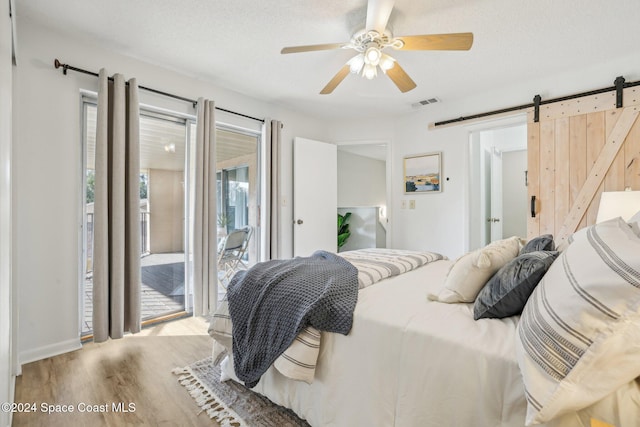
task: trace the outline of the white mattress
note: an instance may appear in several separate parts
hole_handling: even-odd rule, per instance
[[[473,320],[473,304],[445,304],[426,300],[426,294],[439,291],[451,261],[437,261],[419,269],[381,282],[361,291],[354,315],[353,327],[349,336],[323,332],[321,349],[314,382],[309,384],[288,379],[272,368],[264,375],[254,390],[267,396],[274,402],[292,409],[313,426],[418,426],[422,427],[465,426],[524,426],[526,405],[520,372],[515,357],[515,335],[518,318]],[[554,427],[590,426],[590,415],[620,427],[640,426],[640,383],[636,381],[579,414],[570,414],[549,424]]]

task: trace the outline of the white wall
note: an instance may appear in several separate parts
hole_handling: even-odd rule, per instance
[[[472,94],[462,99],[442,99],[442,103],[432,105],[394,117],[334,123],[331,130],[331,140],[336,141],[348,140],[385,139],[392,142],[391,169],[392,173],[391,204],[389,211],[392,234],[391,247],[436,251],[452,258],[461,255],[469,249],[469,200],[472,196],[469,186],[470,173],[469,138],[471,132],[482,126],[477,123],[463,123],[456,126],[429,129],[430,123],[532,102],[533,97],[538,94],[547,99],[599,88],[612,86],[614,78],[621,75],[628,81],[640,81],[640,55],[630,51],[628,55],[602,63],[595,63],[589,67],[567,70],[555,75],[541,76],[534,80],[522,81],[515,85],[489,89]],[[402,161],[404,156],[441,150],[443,154],[443,191],[439,193],[404,196],[402,186]],[[401,209],[401,200],[416,200],[416,210]],[[410,91],[405,95],[409,106],[414,100]]]
[[[15,277],[21,302],[19,318],[20,340],[18,344],[22,363],[79,348],[79,235],[81,224],[81,190],[80,89],[97,91],[97,78],[69,71],[67,77],[53,67],[54,59],[93,71],[107,66],[109,74],[119,72],[128,77],[137,77],[139,84],[192,98],[202,96],[214,99],[218,106],[253,116],[277,118],[285,124],[282,134],[283,196],[291,200],[291,157],[293,136],[301,136],[322,140],[327,138],[325,127],[321,122],[210,84],[114,53],[83,44],[82,37],[68,37],[18,18],[18,37],[21,59],[15,79],[16,86],[14,148],[14,188]],[[191,105],[141,91],[141,102],[193,114]],[[292,220],[290,209],[282,214],[283,254],[291,254]],[[242,121],[220,112],[216,119],[229,123]],[[41,206],[48,206],[46,216]]]
[[[14,379],[12,358],[13,350],[13,299],[11,269],[12,261],[11,252],[12,238],[11,233],[12,209],[11,196],[11,153],[12,143],[11,139],[12,119],[12,75],[11,20],[9,16],[9,0],[1,0],[0,5],[0,402],[13,402]],[[0,411],[0,426],[7,427],[11,424],[11,413]]]
[[[338,213],[344,215],[351,213],[347,221],[350,234],[343,246],[338,248],[338,252],[350,251],[351,250],[371,248],[386,248],[386,229],[381,225],[380,218],[380,208],[376,207],[338,207]]]
[[[468,131],[461,127],[455,127],[432,131],[428,131],[429,120],[418,112],[399,120],[394,141],[393,160],[397,166],[392,181],[394,191],[393,212],[393,247],[403,247],[409,249],[434,251],[453,258],[465,251],[467,242],[466,227],[467,220],[466,213],[468,173]],[[403,191],[403,176],[402,166],[404,157],[412,155],[431,152],[442,152],[442,160],[441,192],[405,195]],[[415,200],[415,209],[408,209],[409,200]],[[407,208],[401,209],[401,201],[406,200]]]
[[[434,251],[450,256],[456,256],[463,252],[466,244],[465,220],[467,166],[468,161],[467,148],[468,131],[460,127],[456,127],[433,131],[428,131],[428,123],[434,120],[425,114],[430,110],[414,111],[404,116],[345,121],[331,125],[331,138],[338,141],[375,140],[385,140],[391,143],[391,154],[388,167],[391,173],[390,206],[388,206],[389,228],[391,235],[390,247]],[[443,173],[442,192],[433,194],[421,194],[405,196],[403,191],[402,164],[404,156],[435,151],[443,151]],[[416,200],[416,209],[401,209],[401,200]]]
[[[347,212],[352,212],[349,221],[351,234],[344,245],[338,251],[345,251],[364,248],[384,247],[386,243],[386,231],[380,224],[378,218],[378,209],[372,207],[386,207],[387,188],[386,181],[386,162],[338,149],[337,155],[338,177],[338,212],[343,214]]]
[[[339,150],[338,148],[337,162],[338,168],[338,207],[371,206],[382,206],[386,204],[386,162],[370,158]]]
[[[470,126],[466,125],[429,130],[428,125],[432,122],[530,102],[536,93],[548,98],[612,85],[614,77],[622,75],[629,81],[640,80],[640,55],[631,51],[627,56],[580,69],[565,70],[560,74],[520,82],[515,85],[489,89],[460,99],[443,99],[441,104],[432,105],[399,116],[328,123],[320,119],[285,110],[201,81],[84,44],[81,36],[65,37],[19,19],[18,36],[21,61],[16,78],[14,145],[14,229],[15,249],[14,276],[20,291],[20,351],[25,359],[41,357],[72,348],[78,343],[78,235],[80,224],[80,120],[78,90],[84,89],[96,90],[96,79],[71,72],[65,77],[52,68],[54,58],[92,71],[107,66],[110,71],[138,77],[139,83],[189,97],[205,96],[213,98],[219,106],[254,116],[275,118],[283,121],[282,197],[290,202],[292,189],[292,142],[294,136],[327,141],[385,140],[392,144],[391,168],[392,178],[390,216],[392,235],[391,247],[438,251],[450,257],[461,255],[468,247],[469,148],[468,143]],[[402,199],[409,199],[402,192],[402,160],[404,156],[434,151],[443,151],[443,189],[442,193],[411,195],[416,201],[416,210],[400,209]],[[282,257],[292,255],[292,216],[290,204],[282,213]],[[173,103],[165,98],[144,95],[143,102],[190,110],[187,105]],[[406,93],[407,106],[415,101],[415,93]],[[40,206],[51,206],[48,217],[41,214]]]

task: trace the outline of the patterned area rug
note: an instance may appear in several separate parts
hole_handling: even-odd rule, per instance
[[[258,427],[310,427],[306,421],[300,419],[290,410],[275,404],[265,397],[254,392],[244,386],[233,381],[220,382],[220,365],[212,363],[211,358],[207,358],[186,367],[174,369],[172,373],[179,375],[178,380],[187,389],[202,411],[206,411],[210,418],[216,420],[223,427],[237,426]]]

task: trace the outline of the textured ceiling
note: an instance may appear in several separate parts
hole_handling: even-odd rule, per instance
[[[352,74],[330,95],[318,95],[321,89],[353,54],[349,51],[327,51],[280,55],[283,46],[343,42],[348,41],[352,33],[364,26],[367,0],[231,0],[22,0],[17,3],[18,19],[28,19],[63,32],[136,58],[185,73],[263,100],[297,110],[325,116],[353,117],[403,113],[412,109],[411,104],[427,98],[437,97],[448,103],[477,92],[516,84],[520,81],[605,62],[638,50],[640,6],[639,0],[431,0],[427,1],[397,0],[390,21],[393,34],[400,35],[458,32],[474,32],[474,46],[467,52],[415,51],[393,52],[394,56],[419,86],[404,95],[384,75],[371,82]]]

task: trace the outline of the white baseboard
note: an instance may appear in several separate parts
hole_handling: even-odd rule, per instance
[[[25,351],[20,354],[19,360],[21,365],[44,359],[50,357],[77,350],[83,347],[79,338],[75,338],[73,339]]]
[[[4,427],[11,427],[12,421],[12,416],[11,412],[0,412],[0,425]]]
[[[12,427],[13,416],[13,412],[10,411],[5,413],[4,411],[0,412],[0,417],[3,417],[2,420],[4,426],[8,427]],[[9,403],[15,403],[15,383],[16,377],[12,374],[10,382],[11,382],[10,387],[10,396]],[[3,416],[6,415],[6,418]]]

